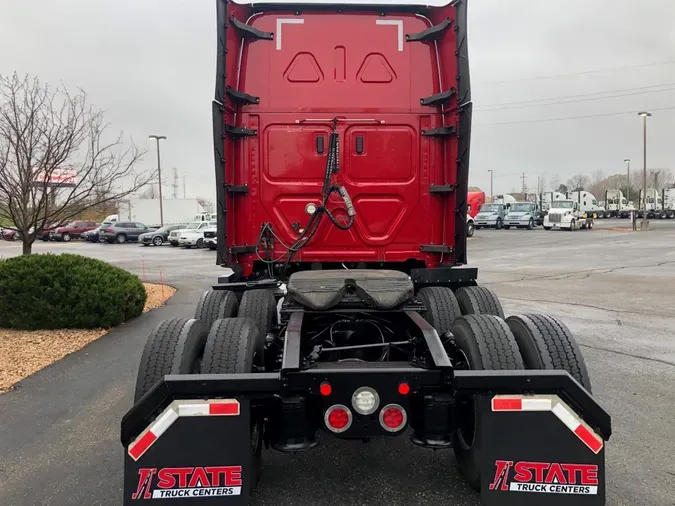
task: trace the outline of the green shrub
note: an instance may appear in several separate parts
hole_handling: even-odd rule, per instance
[[[140,315],[143,310],[147,295],[143,285],[138,277],[122,269],[92,258],[70,254],[43,254],[15,257],[0,261],[0,327],[21,329],[108,328]]]

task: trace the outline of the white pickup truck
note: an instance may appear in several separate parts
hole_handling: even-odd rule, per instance
[[[545,230],[549,230],[557,228],[566,230],[589,229],[593,229],[593,218],[589,217],[583,212],[579,210],[579,205],[575,200],[563,200],[553,201],[547,215],[545,216],[543,225]]]

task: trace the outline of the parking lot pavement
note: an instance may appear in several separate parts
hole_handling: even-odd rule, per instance
[[[479,230],[469,242],[469,262],[480,269],[480,282],[498,292],[507,313],[546,312],[562,318],[577,335],[588,364],[595,395],[613,417],[614,434],[607,446],[608,506],[672,505],[675,495],[675,362],[674,316],[675,296],[675,220],[654,223],[652,232],[636,233],[615,230],[631,226],[627,220],[599,220],[594,231]],[[119,421],[132,402],[131,390],[145,336],[160,319],[191,315],[200,294],[223,271],[214,265],[214,252],[141,247],[137,245],[55,244],[38,244],[35,251],[67,251],[101,258],[155,281],[160,277],[180,290],[167,306],[119,328],[75,354],[23,381],[16,390],[0,397],[0,505],[94,505],[116,506],[121,503],[122,451],[119,441]],[[312,506],[329,502],[341,505],[478,505],[478,499],[457,476],[452,452],[433,452],[416,447],[404,438],[382,440],[367,444],[322,438],[320,447],[299,455],[281,454],[270,450],[265,453],[263,471],[254,504]],[[0,243],[0,256],[19,254],[20,244]]]

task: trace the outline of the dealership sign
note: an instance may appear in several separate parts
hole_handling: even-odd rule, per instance
[[[37,185],[42,185],[64,187],[73,187],[77,185],[77,171],[73,169],[54,169],[48,172],[44,171],[38,172],[35,176],[34,181]]]

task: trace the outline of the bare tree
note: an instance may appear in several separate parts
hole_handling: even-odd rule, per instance
[[[23,242],[23,254],[30,254],[36,234],[51,224],[72,219],[91,209],[115,202],[145,186],[153,177],[154,173],[136,172],[136,166],[144,153],[132,143],[126,147],[122,140],[122,134],[108,135],[109,125],[105,123],[102,111],[89,104],[85,93],[79,89],[74,95],[63,87],[53,89],[36,78],[20,77],[16,73],[11,76],[0,76],[0,217],[12,222]]]
[[[550,179],[550,189],[551,187],[553,191],[558,191],[558,189],[561,183],[560,177],[558,174],[554,174]]]
[[[142,192],[139,196],[140,199],[155,199],[159,198],[158,188],[153,184],[149,184]]]
[[[587,175],[581,174],[577,174],[570,179],[567,184],[569,191],[576,191],[583,190],[589,185],[591,180]]]

